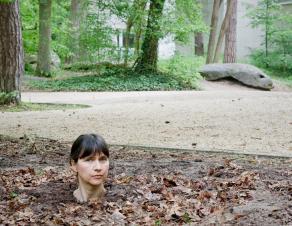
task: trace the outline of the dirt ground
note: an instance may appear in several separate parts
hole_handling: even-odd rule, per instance
[[[180,148],[199,150],[221,151],[239,153],[246,153],[292,157],[292,93],[283,90],[267,92],[227,83],[210,83],[204,84],[206,91],[128,92],[22,92],[22,99],[27,102],[83,104],[90,105],[90,108],[82,109],[32,112],[0,112],[0,134],[18,137],[26,135],[30,137],[37,136],[66,141],[71,141],[83,133],[95,132],[100,134],[111,144],[131,145]]]
[[[212,224],[219,225],[225,224],[236,225],[292,225],[292,158],[275,158],[228,154],[189,152],[182,152],[178,150],[164,150],[128,148],[124,146],[111,146],[110,151],[110,173],[106,186],[107,194],[102,203],[93,203],[80,204],[74,200],[72,193],[76,186],[76,176],[69,170],[68,159],[71,143],[56,140],[24,137],[17,139],[0,136],[0,224],[21,225],[90,225],[94,224],[103,225],[176,225],[193,224],[208,225]]]

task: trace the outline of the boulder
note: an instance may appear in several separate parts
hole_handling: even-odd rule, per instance
[[[59,68],[61,64],[61,62],[60,57],[57,55],[58,54],[53,51],[51,51],[51,63],[54,67]]]
[[[24,60],[25,64],[36,64],[37,62],[37,55],[31,54],[32,55],[28,54],[25,53],[24,56]]]
[[[55,68],[59,68],[61,64],[61,61],[59,56],[53,51],[51,51],[51,65],[55,67]],[[34,65],[32,64],[37,64],[37,55],[31,54],[32,55],[26,54],[24,56],[24,60],[25,64],[29,64]]]
[[[262,89],[269,90],[273,88],[273,83],[271,79],[262,71],[256,67],[252,65],[246,64],[229,63],[225,64],[208,64],[203,66],[199,71],[202,76],[207,80],[216,80],[224,78],[229,78],[229,77],[233,78],[246,85],[253,87]]]

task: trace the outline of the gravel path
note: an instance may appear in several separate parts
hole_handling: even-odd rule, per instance
[[[272,92],[256,91],[252,89],[216,89],[212,91],[182,91],[160,92],[105,92],[101,93],[73,92],[25,92],[21,94],[24,101],[48,103],[66,103],[87,104],[93,106],[89,108],[60,111],[24,112],[18,113],[0,112],[0,134],[9,135],[17,137],[25,134],[29,136],[37,136],[70,141],[74,140],[77,136],[83,133],[97,132],[104,136],[108,143],[113,144],[136,145],[162,147],[184,148],[189,149],[218,151],[227,151],[292,157],[292,92]]]

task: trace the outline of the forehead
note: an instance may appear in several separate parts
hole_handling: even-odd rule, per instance
[[[84,158],[92,157],[96,158],[103,157],[103,156],[107,157],[104,153],[100,151],[101,152],[94,152],[88,156]]]

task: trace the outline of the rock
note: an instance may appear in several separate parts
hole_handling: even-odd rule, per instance
[[[251,65],[247,64],[227,63],[229,64],[208,64],[203,66],[199,71],[202,76],[211,81],[230,77],[235,79],[244,84],[252,87],[259,88],[267,90],[269,90],[273,88],[273,83],[271,79],[262,71],[256,67]]]
[[[53,51],[51,53],[51,65],[56,68],[59,68],[61,64],[61,61],[59,56]],[[24,59],[25,64],[35,65],[36,67],[37,61],[37,55],[33,55],[25,54]]]
[[[53,51],[51,51],[51,63],[54,67],[59,68],[61,63],[60,57]]]
[[[36,64],[37,62],[37,55],[33,55],[32,53],[32,55],[26,54],[24,54],[24,60],[25,64]]]

